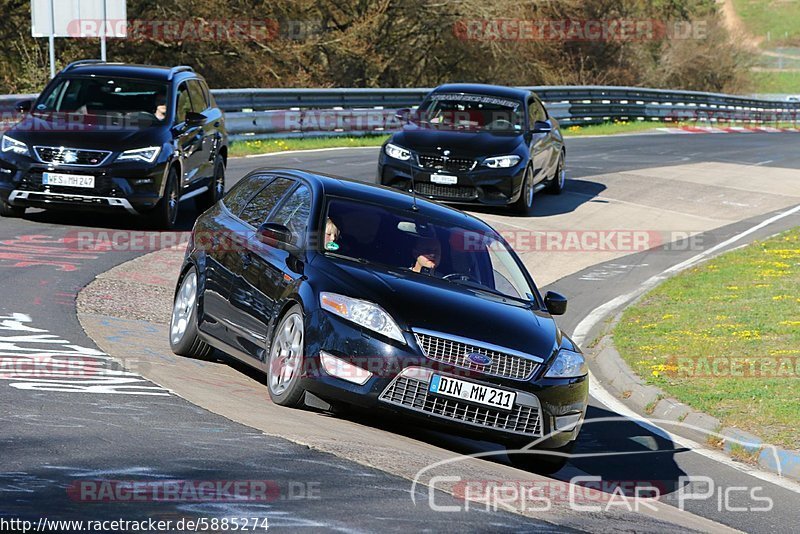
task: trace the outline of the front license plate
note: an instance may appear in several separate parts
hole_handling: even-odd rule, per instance
[[[455,176],[444,175],[438,174],[431,174],[431,182],[434,183],[446,185],[454,185],[458,183],[458,178]]]
[[[445,377],[440,375],[433,375],[429,387],[429,392],[439,395],[456,398],[495,408],[506,410],[511,410],[515,404],[516,393],[466,381],[449,377]]]
[[[64,174],[45,172],[43,174],[43,185],[61,186],[85,188],[93,188],[95,185],[95,176],[89,176]]]

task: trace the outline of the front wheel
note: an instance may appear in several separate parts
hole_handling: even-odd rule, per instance
[[[564,154],[562,151],[558,161],[555,173],[548,187],[548,192],[552,194],[559,194],[564,190],[566,179],[565,162]]]
[[[295,305],[284,315],[275,331],[271,347],[268,368],[268,385],[270,397],[275,404],[288,407],[300,407],[303,403],[305,390],[300,383],[304,365],[304,352],[305,348],[303,312],[299,305]]]
[[[20,218],[24,216],[26,210],[27,209],[23,207],[13,206],[5,202],[0,200],[0,216],[10,218]]]
[[[522,189],[519,198],[515,203],[511,205],[511,209],[516,213],[520,215],[529,215],[533,208],[533,201],[535,189],[533,181],[533,173],[530,164],[526,169],[523,178]]]
[[[153,211],[151,216],[153,226],[162,230],[170,230],[174,228],[177,222],[179,209],[180,195],[180,188],[178,174],[173,166],[168,173],[164,196]]]
[[[178,355],[202,359],[207,358],[213,349],[199,338],[197,327],[197,275],[193,267],[183,278],[175,298],[170,325],[170,345],[173,352]]]
[[[209,190],[195,199],[195,205],[198,212],[203,213],[214,205],[223,197],[225,190],[225,165],[223,159],[217,155],[214,166],[214,174],[211,182],[209,185]]]

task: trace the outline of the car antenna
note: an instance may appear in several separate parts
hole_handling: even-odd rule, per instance
[[[411,188],[412,198],[412,211],[418,211],[419,209],[417,205],[416,189],[415,184],[413,164],[412,163],[413,153],[411,153],[409,159],[409,168],[411,180],[412,190]]]

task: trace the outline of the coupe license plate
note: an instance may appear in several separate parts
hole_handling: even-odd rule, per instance
[[[455,185],[458,183],[458,179],[456,176],[452,176],[439,174],[431,174],[431,182],[444,185]]]
[[[498,409],[509,410],[513,408],[516,397],[516,393],[466,381],[449,377],[445,377],[440,375],[433,375],[429,387],[429,392],[439,395],[461,399]]]
[[[95,176],[89,176],[64,174],[45,172],[43,175],[43,185],[61,186],[85,188],[94,188],[95,184]]]

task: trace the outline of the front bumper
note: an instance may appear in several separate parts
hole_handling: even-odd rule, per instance
[[[517,201],[521,192],[523,179],[527,162],[522,161],[513,167],[502,169],[493,169],[478,165],[467,171],[438,171],[420,166],[413,157],[408,161],[401,161],[388,157],[382,149],[379,160],[378,171],[378,180],[383,185],[411,192],[412,186],[412,174],[416,194],[422,197],[441,201],[459,203],[477,203],[499,206],[507,205]],[[458,183],[453,185],[436,184],[431,181],[431,176],[435,173],[458,177]]]
[[[519,380],[490,375],[429,358],[425,355],[413,334],[405,332],[406,344],[381,339],[345,321],[318,310],[310,317],[311,323],[325,335],[314,341],[309,340],[306,375],[303,385],[308,391],[328,401],[350,403],[364,408],[388,410],[403,417],[420,421],[425,425],[468,437],[506,444],[534,441],[539,448],[558,448],[576,439],[581,425],[563,426],[563,420],[582,420],[588,401],[588,378],[558,379],[542,378],[546,365],[539,365],[529,380]],[[510,412],[456,399],[440,397],[428,392],[430,378],[433,373],[516,392],[516,404]],[[323,368],[319,358],[320,350],[374,374],[363,386],[329,374]]]
[[[67,165],[54,166],[40,163],[23,156],[4,154],[0,160],[0,199],[13,206],[64,209],[89,209],[100,211],[116,212],[124,210],[134,214],[148,211],[156,206],[162,195],[163,184],[168,165],[166,161],[149,164],[114,164],[98,167],[75,167]],[[87,188],[43,185],[43,172],[54,172],[95,177],[95,187]]]

